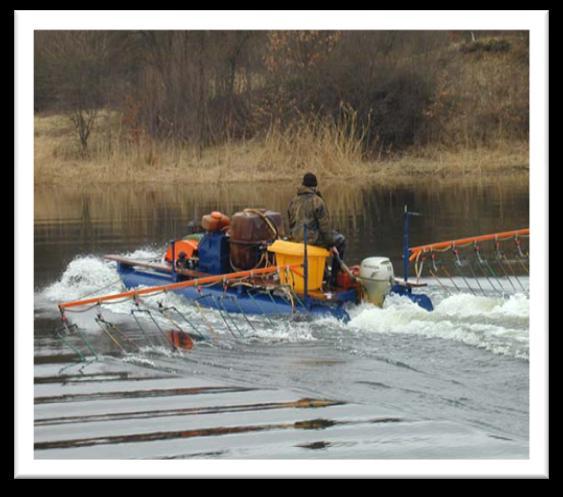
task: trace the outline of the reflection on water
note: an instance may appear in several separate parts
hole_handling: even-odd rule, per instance
[[[42,287],[57,278],[71,260],[78,255],[131,251],[144,246],[158,247],[183,234],[188,221],[200,220],[202,215],[215,209],[230,215],[246,207],[266,207],[286,214],[287,203],[295,193],[297,184],[270,183],[168,187],[95,187],[79,191],[73,188],[55,187],[37,189],[35,193],[35,267],[36,287]],[[369,255],[389,255],[397,268],[400,261],[402,237],[402,216],[404,205],[422,214],[411,223],[411,246],[441,240],[519,228],[529,226],[529,198],[528,184],[524,182],[506,182],[491,184],[426,185],[420,182],[407,186],[389,188],[381,184],[344,181],[319,185],[327,203],[334,228],[345,234],[348,240],[348,261],[356,262]]]

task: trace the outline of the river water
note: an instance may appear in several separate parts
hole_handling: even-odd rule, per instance
[[[220,458],[432,458],[528,458],[529,408],[529,306],[526,275],[517,268],[503,294],[487,291],[488,278],[467,274],[439,282],[432,281],[425,291],[431,295],[436,309],[430,313],[397,296],[388,298],[382,310],[366,304],[350,310],[351,320],[347,325],[333,320],[255,323],[251,333],[246,333],[242,321],[240,337],[218,329],[215,346],[198,346],[183,355],[146,358],[152,371],[173,372],[176,378],[194,378],[270,392],[291,392],[299,398],[331,399],[348,407],[325,414],[336,416],[345,427],[324,429],[307,442],[275,438],[276,428],[243,443],[235,436],[221,437],[221,448],[204,451],[203,442],[192,449],[175,438],[159,445],[128,443],[97,444],[94,457],[195,457],[202,452]],[[295,190],[295,185],[267,183],[255,185],[135,188],[95,188],[84,191],[62,188],[37,189],[35,196],[35,334],[36,378],[44,365],[65,364],[70,352],[52,333],[59,325],[56,303],[80,297],[104,286],[117,289],[115,266],[102,258],[104,254],[126,254],[141,257],[160,257],[168,240],[184,235],[186,224],[215,209],[230,214],[247,207],[264,207],[284,213]],[[333,226],[345,235],[348,241],[346,260],[353,264],[370,255],[390,256],[397,275],[401,276],[402,219],[404,206],[422,215],[411,219],[411,245],[529,227],[528,184],[510,181],[491,184],[419,185],[389,188],[378,184],[332,183],[320,188],[329,208]],[[93,343],[110,353],[111,347],[99,329],[76,316]],[[131,327],[131,318],[125,306],[111,308],[112,319]],[[376,432],[369,413],[395,422]],[[88,457],[92,454],[64,449],[51,457]],[[191,306],[166,296],[185,313],[198,319]],[[98,368],[106,361],[115,367],[115,358],[108,355],[90,367]],[[351,429],[351,420],[368,424]],[[270,423],[266,416],[254,422]],[[114,435],[122,428],[114,427],[110,430]],[[119,368],[128,369],[127,360]],[[36,447],[38,458],[44,453]]]

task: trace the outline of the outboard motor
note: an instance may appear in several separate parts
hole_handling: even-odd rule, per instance
[[[364,290],[364,296],[365,300],[382,308],[382,306],[386,296],[390,293],[394,280],[394,273],[391,261],[386,257],[370,257],[363,260],[360,267],[359,279]]]

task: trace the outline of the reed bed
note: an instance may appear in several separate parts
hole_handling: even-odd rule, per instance
[[[34,137],[35,185],[66,184],[81,185],[126,183],[131,184],[212,184],[283,180],[298,181],[305,171],[313,171],[322,179],[372,178],[390,183],[403,183],[424,179],[432,181],[465,180],[502,175],[527,178],[529,171],[528,143],[521,141],[501,141],[482,147],[463,147],[417,146],[400,153],[373,156],[366,154],[362,132],[357,127],[353,115],[345,122],[337,123],[327,120],[302,118],[288,127],[273,126],[263,135],[252,139],[233,141],[200,149],[189,144],[168,140],[155,140],[142,135],[132,139],[129,132],[121,126],[120,117],[116,112],[102,112],[99,116],[86,153],[81,150],[70,121],[62,115],[36,116]]]

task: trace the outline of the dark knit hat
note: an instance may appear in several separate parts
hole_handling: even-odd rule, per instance
[[[303,186],[310,187],[316,187],[317,185],[317,180],[316,176],[312,173],[306,173],[303,178]]]

